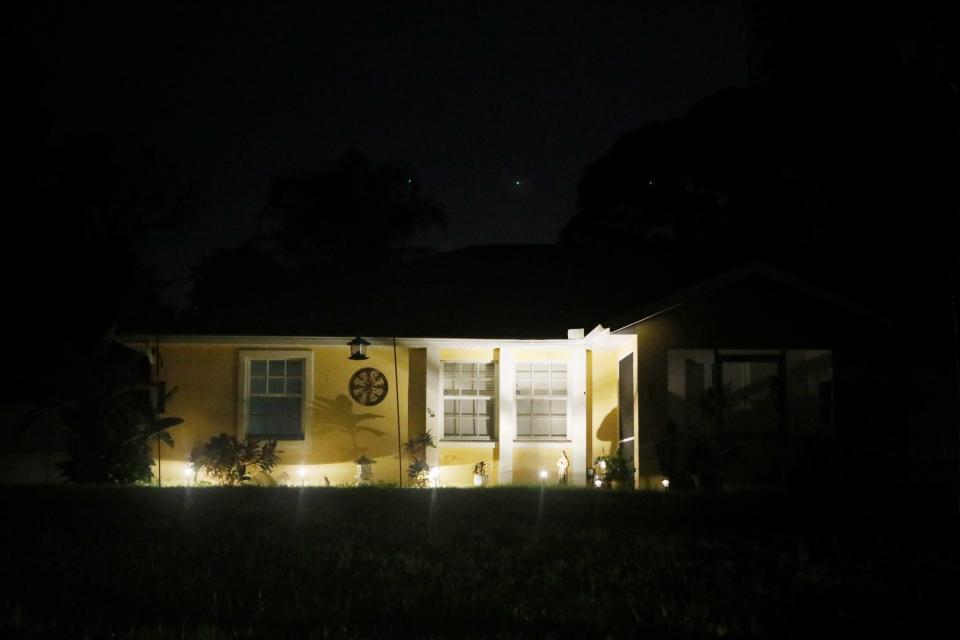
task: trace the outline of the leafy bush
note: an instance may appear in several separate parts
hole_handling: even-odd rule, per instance
[[[262,444],[256,440],[238,441],[235,437],[221,433],[193,451],[188,459],[194,469],[204,472],[215,479],[222,485],[235,485],[250,481],[251,477],[247,471],[249,467],[257,467],[267,475],[280,461],[276,450],[277,441],[269,441]]]
[[[428,447],[437,447],[430,431],[426,430],[424,434],[409,439],[404,445],[404,450],[408,455],[412,457],[412,461],[408,467],[408,477],[414,481],[414,485],[420,488],[427,487],[429,479],[430,467],[426,461],[425,452]]]
[[[69,389],[63,396],[49,398],[34,414],[47,412],[50,417],[58,416],[68,430],[65,447],[69,459],[56,465],[71,482],[124,484],[149,482],[152,477],[152,443],[158,441],[173,447],[173,440],[167,430],[182,423],[182,418],[159,416],[152,398],[153,393],[164,393],[163,389],[155,389],[145,365],[144,356],[116,343],[111,330],[99,340],[94,349],[77,362]]]
[[[604,481],[627,481],[633,478],[634,468],[626,458],[621,447],[614,454],[600,456],[597,460],[601,470],[601,476]]]

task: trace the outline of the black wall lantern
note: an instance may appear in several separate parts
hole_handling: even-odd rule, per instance
[[[368,359],[366,352],[366,348],[370,343],[359,336],[349,342],[348,344],[350,348],[350,354],[349,359],[354,360],[364,360]]]

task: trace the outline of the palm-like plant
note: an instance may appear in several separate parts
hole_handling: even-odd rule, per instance
[[[403,446],[404,450],[413,460],[408,467],[408,477],[414,481],[414,485],[420,488],[426,487],[429,480],[430,467],[426,460],[425,452],[428,447],[437,447],[430,431],[426,430],[424,434],[409,439]]]
[[[279,462],[276,440],[263,443],[254,440],[241,441],[222,432],[194,450],[189,457],[189,462],[195,470],[201,471],[214,478],[220,485],[238,485],[249,481],[253,478],[248,472],[249,467],[257,467],[267,475]]]
[[[69,459],[56,465],[70,481],[86,483],[126,483],[149,482],[153,476],[151,468],[153,461],[151,443],[155,441],[173,446],[173,440],[167,430],[182,423],[182,418],[159,416],[152,398],[155,386],[150,381],[143,355],[114,343],[112,329],[79,366],[67,398],[52,398],[46,403],[48,410],[56,413],[67,429],[65,449]]]

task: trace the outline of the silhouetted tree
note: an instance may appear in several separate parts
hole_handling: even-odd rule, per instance
[[[74,375],[60,384],[61,395],[51,397],[47,404],[57,412],[67,431],[65,451],[69,459],[56,465],[70,481],[81,483],[108,483],[123,484],[149,481],[152,477],[152,444],[156,439],[172,447],[173,441],[167,430],[182,423],[181,417],[159,417],[156,411],[153,394],[157,392],[150,381],[149,364],[144,356],[114,342],[111,331],[92,350],[74,363]]]
[[[391,290],[392,265],[402,262],[414,252],[409,244],[417,230],[446,223],[443,209],[422,194],[422,189],[412,170],[400,164],[374,163],[358,152],[349,152],[321,170],[278,176],[273,182],[263,221],[274,230],[237,248],[222,249],[205,259],[193,270],[194,287],[186,320],[191,326],[218,331],[254,330],[316,333],[320,331],[359,331],[368,306],[356,297],[356,290],[362,290],[367,300],[387,295]]]
[[[790,8],[783,20],[775,20],[763,82],[747,89],[728,90],[699,103],[682,119],[646,125],[622,136],[608,153],[587,168],[579,185],[578,213],[560,235],[566,246],[630,249],[635,258],[664,266],[696,262],[713,267],[758,257],[789,265],[818,262],[828,265],[851,263],[889,272],[908,268],[916,259],[926,265],[956,254],[960,198],[953,186],[960,176],[960,108],[956,44],[928,24],[902,24],[877,12],[831,11],[829,17]]]

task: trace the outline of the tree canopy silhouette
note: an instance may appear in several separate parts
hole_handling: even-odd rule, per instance
[[[776,33],[764,59],[762,79],[749,88],[726,90],[697,104],[686,116],[669,122],[649,124],[622,136],[608,153],[586,168],[578,187],[578,212],[561,232],[561,242],[570,247],[624,247],[663,266],[667,262],[735,263],[754,258],[770,259],[788,265],[816,261],[860,261],[876,266],[903,265],[906,254],[917,254],[924,263],[956,256],[960,199],[954,187],[960,175],[960,67],[955,43],[925,22],[905,25],[873,12],[868,37],[857,37],[860,13],[839,11],[828,20],[796,9],[771,28]]]
[[[275,177],[271,187],[268,211],[281,214],[276,238],[279,248],[294,262],[329,262],[353,255],[376,255],[383,258],[401,257],[417,231],[434,226],[445,228],[446,215],[439,205],[424,196],[421,185],[411,168],[395,163],[373,163],[359,151],[349,151],[327,166],[317,171],[290,173]]]
[[[193,271],[194,287],[185,323],[193,329],[217,331],[253,330],[303,332],[357,328],[369,310],[356,296],[358,287],[369,300],[388,296],[392,285],[392,267],[424,251],[410,245],[417,231],[433,226],[446,227],[445,210],[425,196],[412,168],[396,163],[375,163],[357,151],[349,151],[319,170],[287,173],[274,178],[262,219],[271,230],[239,247],[222,249],[201,261]]]

